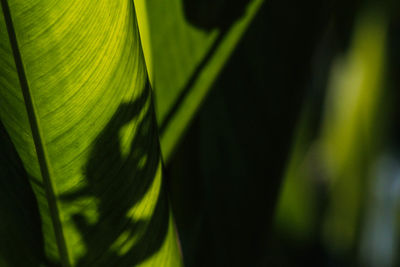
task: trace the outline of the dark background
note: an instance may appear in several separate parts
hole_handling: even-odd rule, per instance
[[[387,55],[387,71],[384,82],[393,102],[397,100],[399,64],[399,11],[397,3],[388,1],[287,1],[269,0],[264,4],[215,83],[208,97],[166,169],[173,208],[186,266],[363,266],[363,257],[360,251],[361,237],[348,249],[336,252],[322,236],[322,227],[325,211],[333,196],[326,184],[316,183],[312,185],[315,195],[313,206],[317,206],[312,217],[313,230],[304,237],[299,238],[275,225],[274,220],[277,202],[283,183],[283,178],[292,150],[294,136],[301,116],[306,109],[308,116],[306,145],[312,144],[317,138],[322,124],[324,105],[332,63],[335,57],[345,54],[349,49],[356,19],[364,10],[383,9],[388,22]],[[196,26],[205,29],[216,27],[224,30],[247,1],[197,1],[185,0],[188,20]],[[389,111],[381,111],[388,122],[384,142],[386,148],[397,153],[399,130],[398,124],[399,110],[395,103]],[[209,16],[201,15],[215,5],[215,12],[209,11]],[[377,263],[368,266],[391,266]],[[391,264],[397,263],[396,254]],[[363,219],[361,215],[359,219],[361,226]]]

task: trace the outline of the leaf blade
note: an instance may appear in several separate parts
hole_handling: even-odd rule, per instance
[[[96,2],[66,1],[44,1],[34,2],[9,1],[17,39],[21,49],[21,56],[30,88],[38,122],[41,127],[43,146],[48,154],[48,166],[52,173],[49,178],[54,182],[55,201],[59,206],[60,225],[65,234],[65,246],[70,252],[71,266],[85,266],[97,263],[112,266],[128,266],[146,261],[149,266],[153,263],[153,258],[171,257],[169,264],[180,260],[179,254],[168,255],[164,245],[168,243],[167,249],[177,245],[168,222],[170,210],[166,202],[162,182],[159,147],[151,95],[139,40],[134,8],[131,1],[117,1],[102,0]],[[0,52],[1,78],[0,117],[16,148],[29,175],[39,206],[45,240],[46,255],[51,261],[60,263],[57,247],[51,227],[50,213],[47,206],[40,172],[26,108],[18,81],[16,69],[12,64],[11,48],[4,45],[7,36],[1,31],[2,48]],[[159,239],[150,240],[142,239],[149,230],[151,235],[160,235]],[[157,205],[161,205],[161,215],[155,214]],[[156,229],[150,229],[150,222],[155,220],[155,225]]]

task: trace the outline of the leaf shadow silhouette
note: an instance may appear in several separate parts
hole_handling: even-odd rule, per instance
[[[131,103],[121,104],[101,133],[97,138],[84,171],[87,181],[87,185],[76,191],[61,196],[61,201],[70,202],[86,197],[94,197],[98,202],[97,208],[98,216],[97,223],[89,222],[82,213],[73,215],[73,220],[83,239],[86,249],[85,255],[78,260],[77,266],[133,266],[138,264],[151,256],[160,249],[167,234],[169,220],[168,203],[162,182],[153,213],[149,220],[137,219],[127,216],[131,209],[141,201],[150,189],[161,163],[160,150],[150,87],[146,84],[146,87],[137,99]],[[134,136],[130,146],[130,153],[124,158],[121,148],[119,133],[122,127],[135,120]],[[136,240],[135,244],[131,244],[132,240]]]

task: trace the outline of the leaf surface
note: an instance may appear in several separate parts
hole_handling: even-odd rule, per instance
[[[45,257],[50,262],[64,266],[123,266],[146,265],[180,266],[180,259],[172,219],[162,181],[161,160],[151,90],[149,86],[139,38],[133,2],[125,0],[73,1],[2,1],[0,24],[0,119],[6,130],[2,136],[8,135],[12,141],[3,141],[16,150],[18,155],[14,161],[20,160],[23,166],[38,204]],[[9,172],[2,172],[1,180],[13,179]],[[18,245],[28,247],[33,244],[27,242]],[[2,257],[3,261],[8,262],[7,257]],[[20,193],[17,187],[15,193]]]

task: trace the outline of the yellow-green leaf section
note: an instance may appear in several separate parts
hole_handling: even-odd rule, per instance
[[[162,180],[161,161],[153,104],[137,28],[136,16],[133,1],[123,0],[74,1],[48,0],[2,0],[0,23],[0,118],[25,169],[38,204],[44,242],[43,249],[47,261],[64,266],[162,266],[180,266],[181,262],[169,207]],[[13,267],[13,262],[0,261]]]

